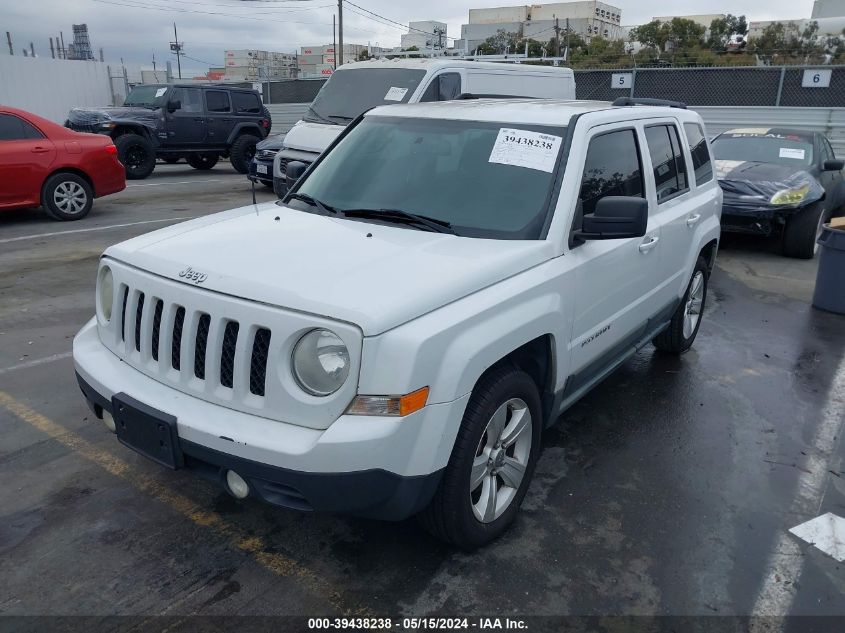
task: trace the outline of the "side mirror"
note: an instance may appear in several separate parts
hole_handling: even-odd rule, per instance
[[[292,161],[286,165],[285,171],[287,188],[290,189],[303,174],[307,170],[308,166],[306,163],[299,161]]]
[[[167,107],[168,112],[172,113],[176,111],[177,110],[181,109],[181,104],[180,100],[172,100],[174,101],[169,101]]]
[[[837,159],[823,161],[823,171],[841,171],[845,166],[845,160]]]
[[[580,240],[592,240],[615,239],[642,237],[646,234],[648,218],[648,203],[646,199],[638,197],[606,196],[597,202],[594,212],[583,216],[582,228],[573,232],[573,237]]]

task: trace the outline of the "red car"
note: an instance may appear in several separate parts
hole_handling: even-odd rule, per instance
[[[108,136],[75,132],[28,112],[0,105],[0,210],[42,205],[50,217],[59,220],[77,220],[86,216],[90,210],[94,199],[123,190],[125,186],[125,168],[118,160],[117,149]]]

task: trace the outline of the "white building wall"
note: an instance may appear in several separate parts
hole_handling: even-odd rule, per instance
[[[476,9],[469,9],[469,24],[483,24],[525,22],[528,18],[528,6],[523,5],[521,6],[503,7]]]
[[[91,61],[77,61],[2,55],[0,59],[0,103],[28,111],[60,124],[64,123],[71,108],[114,105],[111,83],[113,83],[117,103],[122,103],[125,96],[122,79],[110,82],[108,64]],[[118,75],[118,67],[112,67],[112,74]]]
[[[812,19],[840,17],[845,16],[845,0],[815,0],[811,16]]]

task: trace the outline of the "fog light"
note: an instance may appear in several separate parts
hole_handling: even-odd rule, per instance
[[[102,419],[107,429],[114,433],[116,432],[116,426],[115,421],[111,413],[103,408],[102,415]]]
[[[240,475],[230,469],[226,475],[226,482],[230,493],[235,497],[239,499],[245,499],[249,494],[249,486],[245,480]]]

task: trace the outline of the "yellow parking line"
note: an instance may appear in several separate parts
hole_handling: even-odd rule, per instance
[[[130,464],[106,452],[97,449],[93,444],[18,401],[5,392],[0,391],[0,405],[18,418],[94,463],[113,475],[121,478],[198,525],[211,528],[220,536],[228,540],[231,546],[248,554],[252,559],[271,572],[282,577],[297,579],[310,591],[326,600],[334,609],[343,614],[361,616],[368,615],[368,609],[360,607],[350,607],[344,603],[341,593],[311,570],[292,559],[275,552],[269,552],[266,543],[261,537],[252,535],[226,520],[220,515],[198,505],[188,498],[133,470]]]

